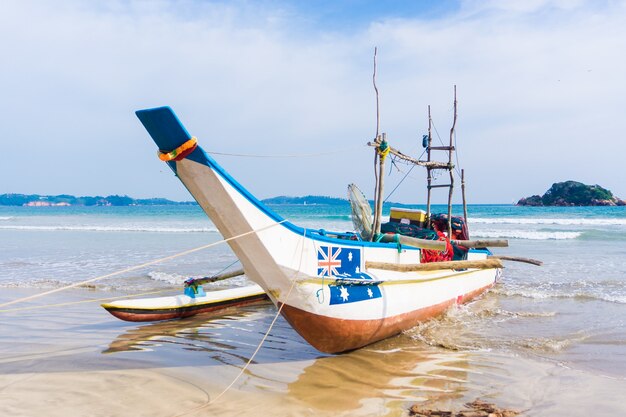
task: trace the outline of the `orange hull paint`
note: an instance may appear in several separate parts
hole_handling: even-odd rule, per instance
[[[332,318],[315,314],[284,304],[282,314],[294,329],[309,343],[321,352],[330,353],[339,353],[356,349],[397,334],[422,322],[442,314],[452,305],[467,302],[489,289],[493,284],[487,286],[439,304],[391,317],[375,320],[349,320]]]

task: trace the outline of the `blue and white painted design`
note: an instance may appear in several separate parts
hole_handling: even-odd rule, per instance
[[[348,278],[363,280],[374,280],[369,274],[361,272],[361,249],[330,246],[320,246],[317,253],[318,261],[318,276],[339,278],[334,283],[329,285],[330,293],[330,305],[339,304],[343,304],[373,299],[381,297],[381,292],[377,284],[368,285],[361,282],[351,282]],[[341,280],[341,278],[346,278],[346,280]]]

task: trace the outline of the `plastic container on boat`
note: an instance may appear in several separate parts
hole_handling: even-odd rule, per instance
[[[390,214],[390,221],[395,222],[408,224],[412,224],[420,227],[424,227],[426,220],[426,211],[418,209],[396,208],[392,207]]]

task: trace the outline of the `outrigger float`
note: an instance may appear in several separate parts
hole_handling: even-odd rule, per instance
[[[136,114],[158,147],[160,158],[167,163],[216,226],[228,243],[241,262],[247,277],[262,288],[293,328],[314,347],[322,352],[337,353],[356,349],[399,333],[443,312],[452,305],[469,301],[494,285],[501,272],[502,264],[486,247],[509,245],[506,241],[468,241],[467,229],[451,216],[452,174],[452,128],[449,163],[430,162],[431,141],[430,132],[427,139],[428,161],[417,161],[390,147],[384,135],[380,135],[371,143],[378,155],[379,173],[374,223],[367,224],[364,205],[353,204],[353,211],[359,232],[339,233],[300,227],[282,218],[251,194],[198,145],[168,106],[137,111]],[[415,226],[403,220],[387,226],[392,228],[393,234],[381,234],[382,184],[385,156],[390,154],[428,169],[428,210],[424,227]],[[446,169],[450,171],[449,214],[436,217],[430,212],[431,175],[433,169]]]
[[[212,312],[228,308],[261,302],[268,299],[266,294],[261,287],[256,284],[220,290],[205,292],[203,284],[222,280],[245,274],[242,269],[217,276],[196,279],[192,278],[187,279],[184,284],[184,293],[178,295],[138,299],[127,299],[101,304],[104,309],[117,318],[127,321],[135,322],[158,321],[184,318],[203,313]]]

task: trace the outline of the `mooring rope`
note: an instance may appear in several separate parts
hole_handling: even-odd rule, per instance
[[[196,407],[174,416],[172,417],[183,417],[201,410],[207,407],[215,402],[234,386],[234,385],[245,372],[254,359],[269,335],[280,314],[296,283],[296,278],[301,268],[304,250],[305,239],[306,233],[306,229],[304,229],[301,249],[300,254],[299,264],[297,269],[291,280],[292,282],[287,294],[284,299],[283,303],[281,303],[273,319],[263,337],[246,363],[237,375],[226,388],[219,393],[215,398],[208,400]]]
[[[107,278],[119,275],[124,273],[129,272],[186,255],[243,237],[252,234],[258,233],[288,221],[285,219],[283,220],[261,228],[243,233],[238,235],[205,245],[188,250],[172,255],[148,262],[111,273],[99,276],[94,278],[55,289],[41,293],[32,295],[0,304],[0,308],[18,303],[28,301],[65,290],[78,287],[90,283]],[[7,310],[0,310],[0,312],[4,312]]]
[[[78,304],[96,302],[106,301],[110,301],[125,298],[134,297],[157,294],[167,292],[172,292],[172,289],[164,289],[161,290],[146,292],[117,296],[95,299],[91,299],[76,301],[53,304],[49,304],[15,308],[5,309],[0,310],[0,313],[32,310],[36,310],[40,309],[57,307],[74,305]]]
[[[175,291],[171,288],[158,290],[153,291],[115,296],[95,299],[91,298],[91,299],[77,301],[43,305],[13,308],[0,310],[0,313],[5,312],[10,312],[34,310],[40,309],[74,305],[78,304],[94,302],[109,301],[125,298],[139,297],[140,296],[151,295]],[[210,278],[216,277],[239,261],[237,258],[236,260],[218,272],[214,274]]]

